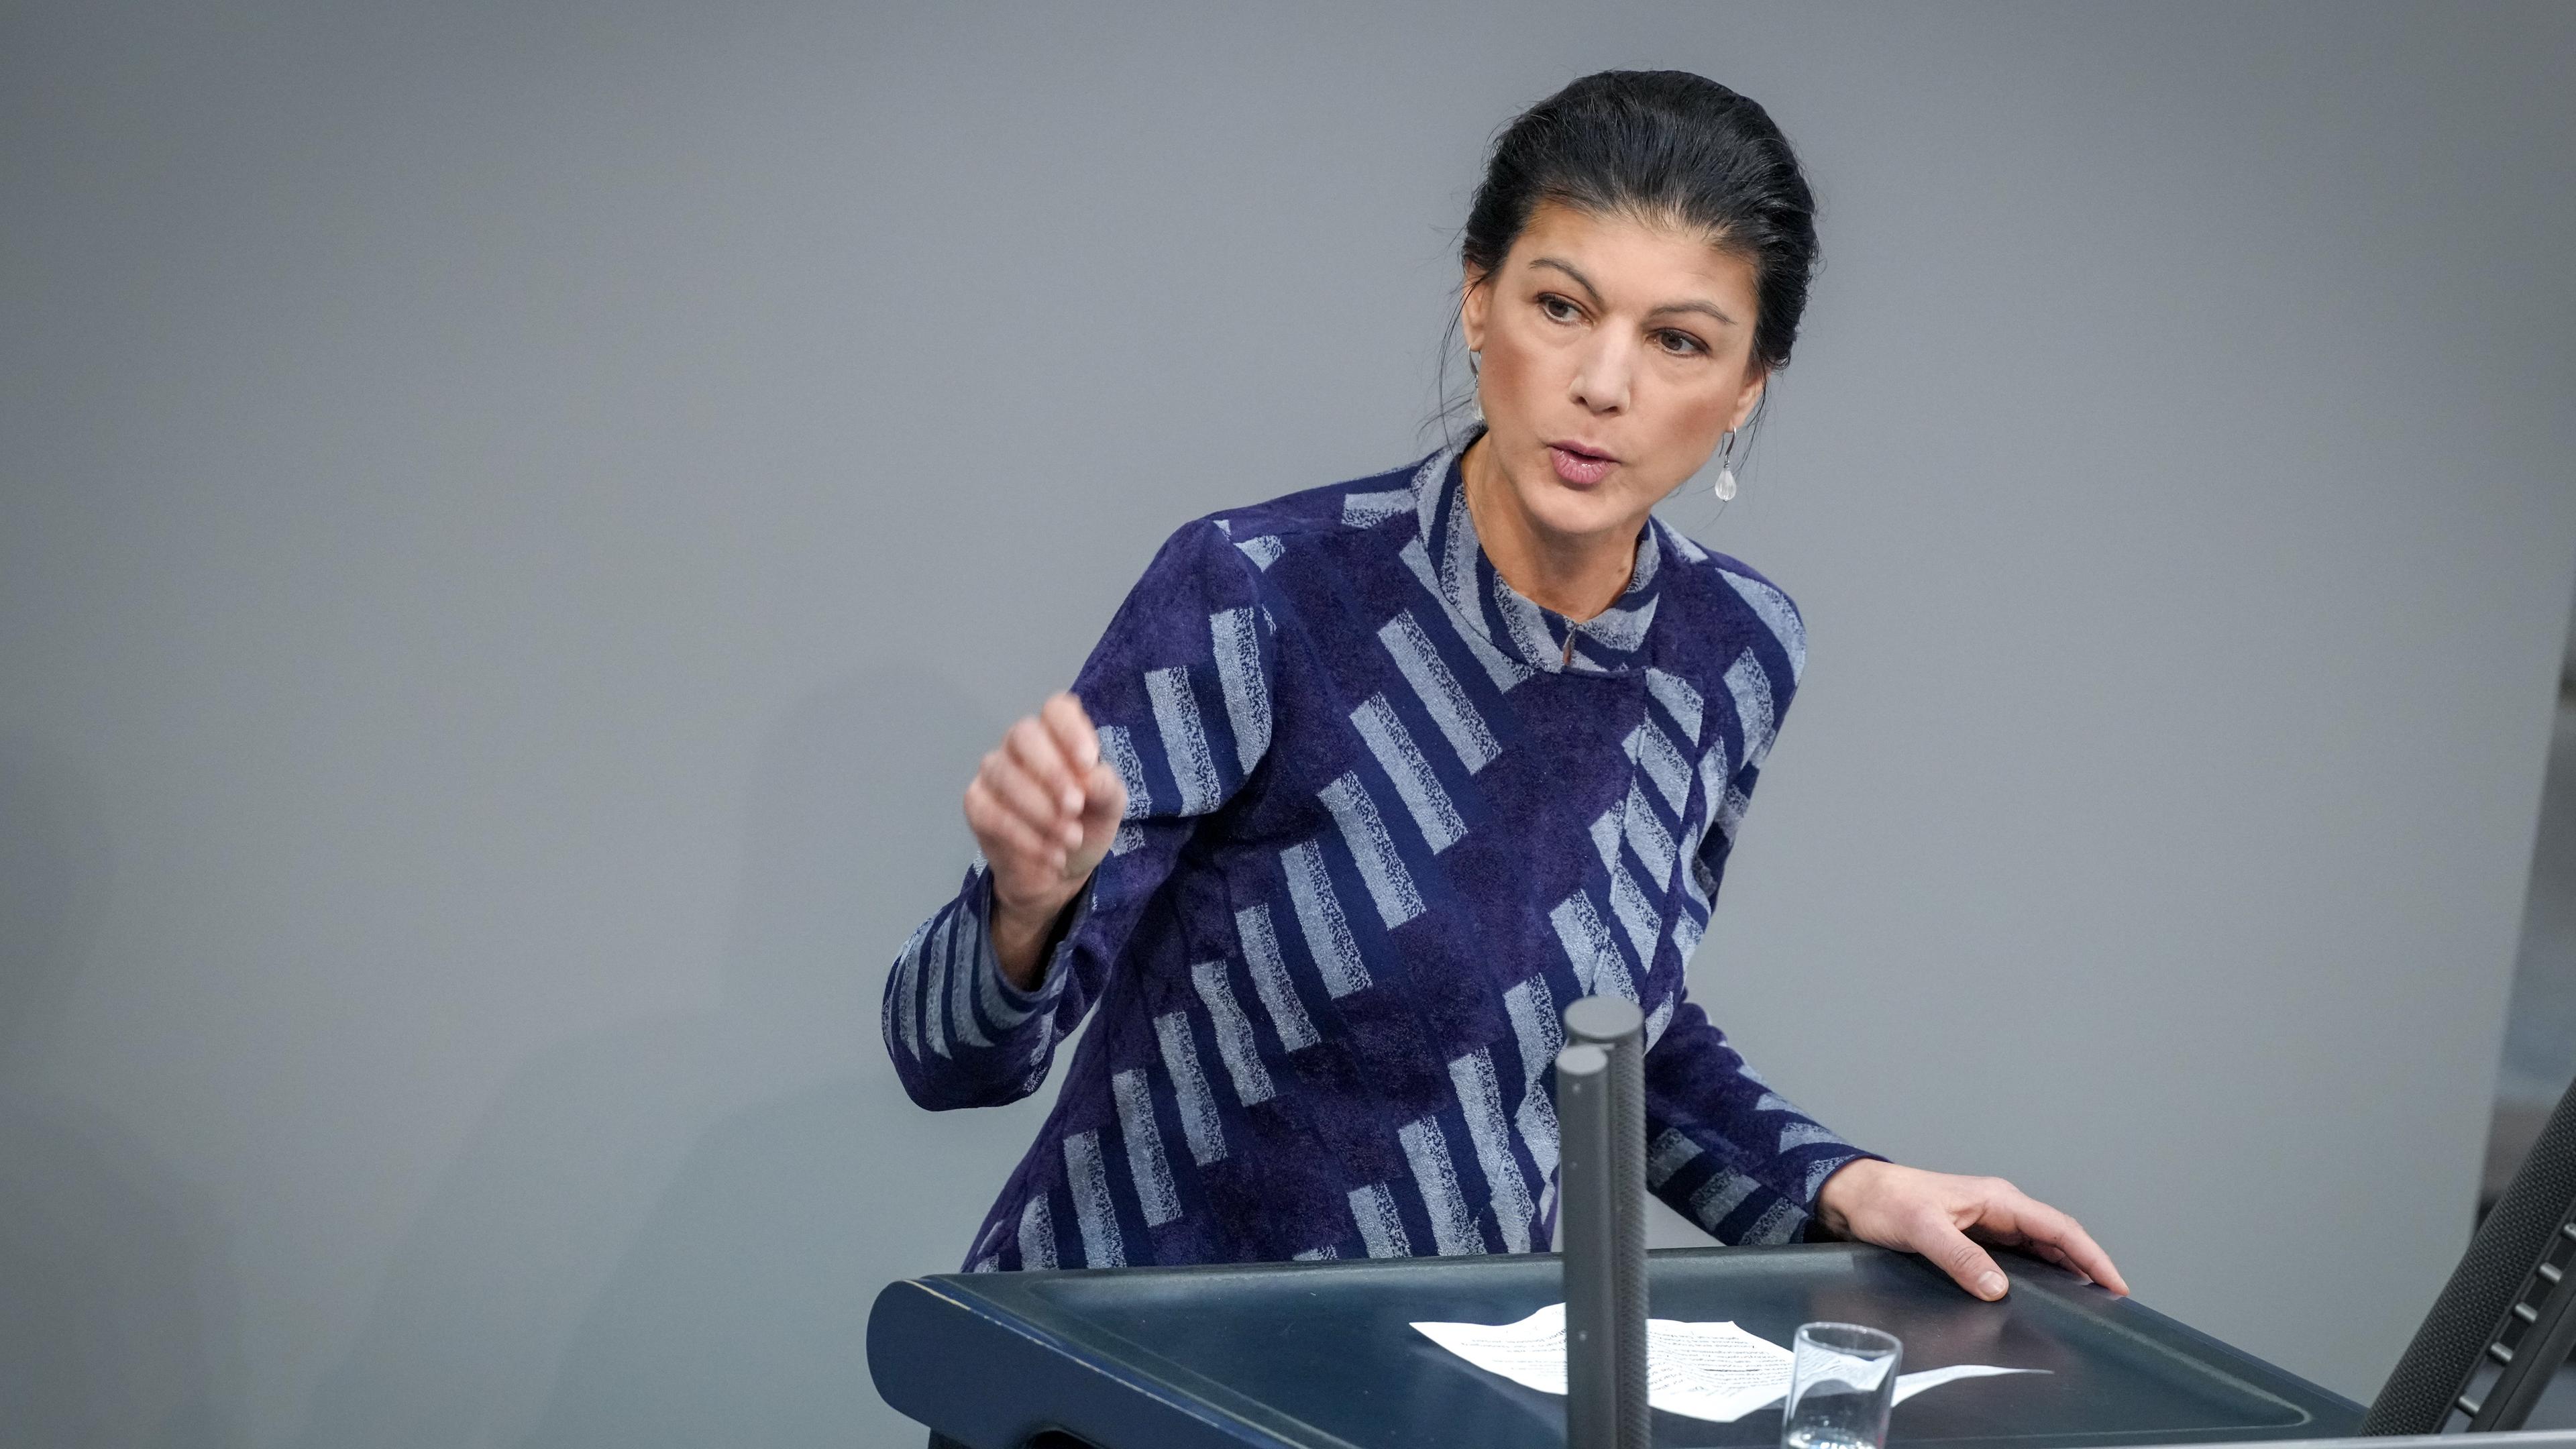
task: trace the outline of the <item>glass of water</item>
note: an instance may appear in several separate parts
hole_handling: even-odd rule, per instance
[[[1782,1449],[1882,1449],[1901,1365],[1901,1343],[1895,1336],[1865,1326],[1832,1322],[1805,1324],[1795,1333],[1791,1382],[1783,1413]]]

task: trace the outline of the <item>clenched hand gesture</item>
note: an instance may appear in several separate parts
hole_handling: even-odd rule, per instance
[[[986,754],[964,796],[964,813],[990,867],[993,881],[992,944],[1005,977],[1025,991],[1038,985],[1042,947],[1060,913],[1077,896],[1108,849],[1126,809],[1127,796],[1117,771],[1102,761],[1098,734],[1079,700],[1068,691],[1050,697],[1038,713],[1015,722],[996,749]]]

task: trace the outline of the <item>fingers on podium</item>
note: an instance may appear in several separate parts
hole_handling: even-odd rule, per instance
[[[2021,1248],[2123,1296],[2129,1289],[2106,1253],[2071,1215],[2033,1198],[1999,1178],[1988,1182],[1988,1195],[1975,1226],[1992,1240]]]
[[[2002,1298],[2008,1289],[2008,1280],[1988,1253],[1951,1223],[1946,1215],[1932,1214],[1926,1219],[1927,1238],[1917,1250],[1949,1274],[1963,1288],[1975,1296],[1989,1301]]]
[[[2032,1243],[2054,1249],[2053,1259],[2117,1294],[2126,1295],[2129,1288],[2106,1253],[2074,1217],[2056,1208],[2024,1197],[2020,1206],[2021,1231]]]

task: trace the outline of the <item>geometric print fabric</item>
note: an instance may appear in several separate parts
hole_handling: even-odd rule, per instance
[[[1117,613],[1074,684],[1129,792],[1128,820],[1074,910],[1036,991],[1016,990],[991,960],[983,863],[897,954],[884,997],[883,1034],[908,1093],[935,1110],[1018,1100],[1043,1082],[1061,1040],[1091,1016],[1055,1108],[975,1235],[966,1264],[975,1270],[1533,1250],[1551,1239],[1558,1149],[1550,1079],[1563,1005],[1582,994],[1621,994],[1646,1009],[1651,1189],[1725,1241],[1781,1241],[1805,1231],[1824,1177],[1860,1153],[1765,1086],[1683,989],[1746,805],[1804,664],[1804,632],[1787,597],[1751,571],[1650,520],[1625,594],[1597,619],[1572,622],[1518,595],[1483,558],[1450,447],[1405,470],[1217,515],[1177,531]]]

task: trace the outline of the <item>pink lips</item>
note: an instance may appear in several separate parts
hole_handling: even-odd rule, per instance
[[[1616,464],[1615,458],[1576,446],[1561,444],[1550,444],[1548,451],[1553,470],[1560,481],[1573,486],[1587,488],[1598,485]]]

